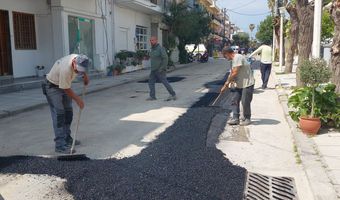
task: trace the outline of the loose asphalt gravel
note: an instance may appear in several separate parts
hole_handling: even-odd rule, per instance
[[[197,102],[170,127],[145,149],[136,156],[119,160],[115,159],[101,160],[71,161],[59,161],[55,159],[22,156],[6,157],[0,157],[0,173],[39,174],[45,174],[58,176],[67,180],[66,188],[75,198],[81,200],[110,200],[117,199],[132,200],[141,199],[150,200],[155,199],[160,200],[167,199],[171,200],[188,199],[198,200],[203,199],[212,200],[216,199],[235,200],[243,198],[246,173],[245,169],[234,165],[224,157],[223,153],[214,147],[206,147],[207,134],[212,118],[217,114],[223,112],[222,108],[207,107],[217,95],[216,93],[208,93]]]

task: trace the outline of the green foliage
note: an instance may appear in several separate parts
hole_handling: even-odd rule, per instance
[[[304,60],[299,68],[299,72],[301,81],[303,82],[305,86],[300,88],[295,89],[290,97],[289,96],[288,104],[296,110],[290,112],[291,119],[297,120],[301,116],[321,117],[320,118],[323,124],[333,124],[333,126],[339,126],[340,120],[339,121],[340,107],[339,96],[335,92],[335,86],[336,85],[325,83],[329,81],[331,74],[330,70],[326,62],[322,59],[314,59],[310,60]]]
[[[289,113],[293,120],[298,121],[300,116],[310,116],[314,112],[313,117],[320,117],[322,124],[339,128],[340,124],[340,106],[339,95],[335,93],[335,85],[328,83],[326,84],[320,84],[316,87],[307,87],[307,86],[295,89],[292,93],[288,100],[288,105],[294,109],[294,111],[290,111]],[[313,106],[313,95],[314,97],[314,110],[312,112]]]
[[[304,60],[301,65],[302,66],[299,66],[300,79],[304,84],[308,86],[315,87],[315,85],[328,82],[331,76],[331,72],[325,60],[321,59],[313,59],[311,60]]]
[[[163,41],[163,45],[167,50],[171,50],[175,49],[176,45],[177,45],[176,40],[176,36],[174,34],[170,33],[166,35],[166,39],[165,37]],[[164,38],[164,35],[163,36]]]
[[[249,35],[250,34],[246,33],[240,32],[242,33],[237,33],[237,34],[233,36],[233,45],[236,45],[242,47],[248,47],[249,45],[250,40],[249,39]]]
[[[273,39],[273,23],[272,25],[273,17],[270,15],[268,15],[264,21],[262,21],[258,27],[258,30],[256,34],[256,38],[261,42],[259,43],[264,43],[271,44]]]
[[[141,64],[142,60],[147,57],[148,57],[148,52],[144,50],[137,50],[135,56],[137,60],[137,63]],[[134,62],[136,62],[135,60]]]
[[[107,71],[109,75],[110,74],[115,70],[117,70],[120,74],[122,70],[126,68],[126,66],[122,64],[118,63],[114,64],[113,64],[107,67]]]
[[[115,57],[120,59],[121,63],[123,61],[126,61],[128,57],[131,58],[136,57],[136,52],[122,50],[116,54]]]
[[[168,41],[166,45],[169,49],[173,43],[174,38],[172,35],[177,37],[179,41],[178,48],[180,53],[179,58],[180,56],[180,63],[187,63],[187,53],[185,49],[185,44],[199,44],[203,39],[209,35],[211,31],[210,26],[211,19],[208,14],[207,11],[199,9],[189,9],[185,3],[172,3],[169,9],[169,13],[165,13],[163,17],[163,21],[169,28],[170,33],[169,36],[170,41]]]
[[[321,40],[324,42],[326,42],[333,38],[334,34],[334,27],[335,25],[328,10],[324,10],[322,14],[321,36]]]

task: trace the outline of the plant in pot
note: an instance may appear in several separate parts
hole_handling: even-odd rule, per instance
[[[129,55],[129,52],[128,51],[124,51],[122,50],[116,54],[115,57],[119,59],[119,63],[121,64],[125,64],[126,61]]]
[[[290,116],[295,120],[299,120],[299,126],[303,133],[314,135],[318,132],[321,126],[321,122],[320,118],[322,115],[322,107],[327,107],[324,99],[320,98],[323,94],[317,90],[321,83],[325,83],[329,81],[331,74],[326,62],[321,59],[314,59],[310,60],[306,60],[302,63],[298,72],[300,76],[300,78],[304,85],[303,87],[297,88],[294,90],[288,100],[288,105],[295,109],[289,112]]]
[[[137,50],[136,53],[136,58],[138,62],[139,65],[141,65],[144,58],[145,59],[147,56],[147,51],[145,50]]]
[[[122,73],[122,71],[127,67],[123,64],[117,63],[116,65],[115,63],[114,70],[114,75],[118,75]]]

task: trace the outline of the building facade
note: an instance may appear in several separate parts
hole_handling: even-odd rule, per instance
[[[146,51],[150,49],[150,45],[149,40],[151,36],[157,36],[160,43],[162,43],[162,29],[166,28],[162,23],[163,8],[165,7],[164,0],[136,0],[132,1],[120,0],[115,0],[113,11],[113,17],[114,29],[113,33],[115,42],[114,47],[115,53],[124,50],[131,51],[135,51],[142,50]]]
[[[35,76],[36,72],[35,70],[36,66],[45,66],[45,72],[48,72],[55,60],[70,53],[82,53],[87,55],[93,60],[91,70],[104,70],[108,63],[112,62],[113,58],[112,37],[112,2],[108,0],[74,0],[70,1],[66,0],[0,0],[0,26],[2,27],[0,31],[0,50],[1,54],[0,71],[0,76],[11,76],[15,78],[22,77]]]

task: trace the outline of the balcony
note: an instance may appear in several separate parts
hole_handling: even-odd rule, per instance
[[[155,15],[159,15],[163,13],[163,10],[160,4],[160,2],[161,0],[126,0],[116,0],[117,5],[119,5],[130,8],[137,11],[140,11],[147,14]]]
[[[213,28],[218,28],[222,26],[222,25],[218,20],[214,19],[211,21]]]

